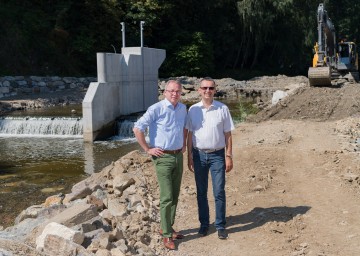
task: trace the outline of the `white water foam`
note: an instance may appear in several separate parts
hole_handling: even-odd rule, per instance
[[[0,137],[42,137],[44,136],[48,137],[82,137],[83,133],[83,124],[81,118],[61,117],[52,118],[50,117],[7,117],[0,119]]]

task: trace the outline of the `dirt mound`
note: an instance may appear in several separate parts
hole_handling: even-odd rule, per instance
[[[254,121],[258,122],[268,120],[293,119],[298,120],[302,120],[306,119],[319,121],[338,120],[360,114],[360,84],[349,83],[339,88],[335,87],[314,87],[304,86],[299,88],[292,94],[282,99],[275,105],[270,104],[256,115],[257,116],[250,117],[248,121]]]

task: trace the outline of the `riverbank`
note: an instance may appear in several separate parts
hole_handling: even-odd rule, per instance
[[[222,79],[215,79],[217,86],[217,92],[215,96],[219,98],[235,99],[241,97],[247,97],[258,98],[258,107],[262,108],[268,105],[267,99],[271,98],[275,91],[286,91],[289,95],[298,88],[306,86],[307,82],[307,78],[302,76],[290,77],[280,75],[271,77],[259,77],[245,81],[238,81],[230,78]],[[64,86],[58,89],[44,91],[32,90],[36,87],[30,87],[32,91],[25,93],[20,91],[12,95],[0,98],[0,116],[15,110],[22,110],[55,106],[59,106],[81,104],[83,100],[90,82],[93,80],[85,80],[88,81],[81,84],[77,82],[78,86],[73,88],[68,86]],[[195,101],[199,99],[199,95],[197,91],[199,84],[201,78],[191,77],[179,77],[173,79],[178,79],[183,85],[182,101]],[[159,99],[163,99],[163,92],[167,79],[159,79],[158,88]]]

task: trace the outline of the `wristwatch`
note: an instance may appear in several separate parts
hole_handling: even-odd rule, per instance
[[[233,157],[233,155],[226,154],[226,157],[228,157],[232,159]]]

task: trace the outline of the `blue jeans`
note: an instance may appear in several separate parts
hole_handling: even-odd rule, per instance
[[[209,208],[207,195],[208,189],[208,179],[209,169],[211,174],[213,187],[213,193],[215,201],[216,216],[215,221],[215,226],[217,230],[225,228],[226,220],[226,207],[225,184],[225,150],[223,149],[214,152],[208,153],[203,152],[193,148],[193,158],[195,177],[197,192],[198,214],[201,227],[209,227]]]

